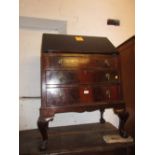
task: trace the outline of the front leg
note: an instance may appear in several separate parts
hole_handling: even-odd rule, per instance
[[[41,151],[48,149],[47,148],[48,138],[48,134],[47,132],[48,128],[48,124],[51,119],[46,119],[48,120],[44,119],[41,119],[43,118],[39,117],[37,124],[42,137],[42,142],[39,148]]]
[[[105,123],[105,120],[103,116],[105,110],[104,109],[100,109],[100,123]]]
[[[128,136],[128,135],[124,128],[126,122],[129,116],[129,113],[124,109],[114,109],[114,113],[118,115],[119,119],[119,132],[120,136],[124,137],[125,138],[129,137]]]

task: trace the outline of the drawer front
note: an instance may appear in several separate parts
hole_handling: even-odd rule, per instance
[[[70,84],[79,83],[79,81],[75,71],[69,71],[65,70],[67,71],[60,70],[54,71],[54,70],[52,71],[46,71],[46,84],[53,84],[51,85],[56,84],[56,85],[61,84]]]
[[[72,88],[47,88],[47,95],[46,100],[47,98],[47,104],[48,106],[52,105],[57,106],[76,104],[79,100],[79,92],[78,88],[74,87]]]
[[[78,72],[78,78],[79,83],[90,84],[94,84],[108,82],[119,82],[119,76],[118,72],[114,70],[114,71],[98,70],[81,70],[79,71]]]
[[[47,70],[46,73],[46,84],[53,84],[51,85],[57,84],[55,85],[64,84],[82,84],[80,83],[89,84],[95,83],[110,82],[115,82],[119,81],[119,76],[117,72],[115,71],[107,71],[85,70],[56,70],[50,71],[52,70]]]
[[[87,86],[73,87],[63,87],[57,88],[59,87],[53,87],[47,88],[47,94],[46,98],[47,102],[47,106],[61,106],[77,104],[81,103],[84,104],[88,104],[92,102],[94,102],[93,104],[95,104],[95,102],[110,101],[113,101],[120,100],[121,95],[120,92],[120,87],[118,86],[111,86],[107,87],[103,86],[89,86],[85,85]]]
[[[103,101],[101,100],[108,101],[114,101],[121,100],[121,91],[120,86],[109,86],[105,87],[95,87],[94,92],[94,100],[97,101]]]
[[[118,68],[118,63],[117,56],[113,56],[105,55],[97,56],[93,55],[95,56],[44,56],[44,63],[46,68],[56,67],[59,68],[83,68],[87,67],[108,68]]]

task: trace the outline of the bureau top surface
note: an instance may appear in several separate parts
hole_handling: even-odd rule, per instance
[[[83,36],[77,35],[79,36],[74,35],[50,34],[43,34],[42,41],[42,49],[41,49],[43,53],[50,53],[55,52],[60,53],[58,52],[77,53],[82,53],[84,54],[89,53],[94,54],[98,53],[109,54],[117,54],[117,50],[116,49],[110,41],[105,37],[97,37],[87,36]]]

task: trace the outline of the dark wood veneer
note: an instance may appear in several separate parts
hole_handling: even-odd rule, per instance
[[[46,84],[56,85],[69,84],[93,84],[105,82],[114,82],[119,81],[119,76],[117,71],[115,70],[99,70],[91,69],[93,70],[87,69],[80,70],[76,69],[72,70],[66,69],[67,70],[58,69],[60,70],[57,69],[53,70],[47,70],[45,71],[46,77]]]
[[[107,69],[114,68],[118,68],[118,63],[117,54],[119,53],[110,54],[112,55],[107,54],[101,55],[103,54],[83,54],[76,52],[76,54],[73,53],[75,53],[74,51],[71,53],[64,53],[64,51],[61,52],[55,53],[56,52],[46,53],[42,53],[43,58],[45,62],[45,64],[44,64],[46,68],[55,68],[59,67],[64,68],[70,68],[74,67],[79,68],[85,68],[87,64],[88,66],[86,67],[91,68],[98,68],[103,69],[109,68]]]
[[[41,88],[42,92],[41,101],[40,116],[38,122],[38,126],[40,131],[42,135],[43,141],[40,148],[41,150],[45,150],[47,146],[47,141],[48,137],[47,130],[49,121],[53,120],[55,113],[68,112],[78,112],[91,111],[99,109],[101,113],[100,123],[104,123],[103,113],[105,108],[114,108],[114,111],[118,116],[120,120],[119,131],[121,136],[127,137],[127,134],[124,130],[124,125],[128,117],[128,114],[125,109],[125,104],[123,100],[123,95],[121,82],[120,67],[120,63],[119,54],[111,43],[107,38],[98,37],[94,37],[80,36],[80,41],[75,39],[77,36],[44,34],[42,43],[41,64]]]
[[[125,127],[128,132],[131,136],[135,137],[135,36],[132,37],[123,43],[118,47],[117,48],[120,53],[121,62],[122,66],[121,69],[121,73],[123,88],[124,99],[126,104],[127,111],[128,111],[130,115],[127,122],[126,123],[126,127]]]

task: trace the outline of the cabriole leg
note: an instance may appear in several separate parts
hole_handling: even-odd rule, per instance
[[[105,123],[105,121],[103,115],[105,110],[104,109],[100,109],[100,123]]]
[[[119,119],[119,130],[120,136],[124,137],[125,138],[129,137],[128,136],[128,135],[124,128],[125,126],[125,124],[129,116],[129,113],[124,109],[115,109],[114,112],[118,115]]]
[[[40,131],[42,138],[42,142],[39,148],[41,151],[46,150],[47,149],[48,137],[48,132],[47,134],[48,127],[48,123],[50,122],[39,118],[37,123],[39,131]]]

